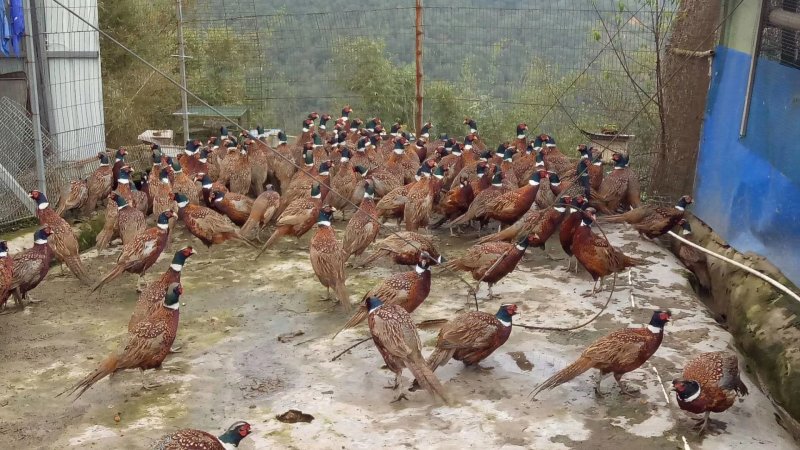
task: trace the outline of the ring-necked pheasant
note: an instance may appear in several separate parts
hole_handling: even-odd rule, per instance
[[[187,259],[197,253],[190,245],[181,249],[175,253],[168,269],[163,273],[159,279],[148,284],[142,291],[139,296],[128,325],[128,332],[133,331],[140,322],[148,317],[159,306],[165,295],[169,286],[174,283],[180,283],[181,279],[182,271]]]
[[[127,164],[125,160],[125,156],[127,155],[127,151],[124,147],[120,147],[115,153],[114,163],[112,167],[112,179],[111,190],[117,190],[118,184],[119,175],[121,168]]]
[[[313,271],[320,282],[327,290],[326,299],[330,299],[330,289],[333,288],[335,295],[346,311],[350,310],[349,296],[345,282],[346,278],[345,267],[346,256],[336,237],[335,231],[331,225],[331,220],[336,209],[328,205],[324,205],[320,210],[317,222],[317,229],[310,242],[309,251],[309,256]]]
[[[596,218],[594,208],[587,208],[584,212],[584,216],[580,224],[574,232],[571,250],[578,261],[589,273],[595,281],[590,296],[602,289],[604,277],[631,267],[647,264],[646,260],[631,258],[609,244],[607,239],[592,232],[591,226]],[[598,279],[601,287],[597,288]]]
[[[212,191],[209,196],[210,204],[212,208],[225,215],[235,224],[242,227],[249,218],[253,207],[254,201],[245,195],[232,192],[216,191]]]
[[[260,234],[272,220],[280,206],[280,194],[274,190],[272,184],[268,184],[263,192],[253,202],[249,217],[242,227],[240,233],[246,238],[252,240],[254,238],[261,242]]]
[[[310,230],[318,217],[321,205],[321,193],[319,184],[314,184],[311,190],[309,197],[298,199],[289,204],[281,214],[276,222],[276,229],[264,245],[256,257],[257,259],[268,248],[281,237],[287,235],[291,235],[297,238],[298,242],[301,237]]]
[[[241,421],[235,423],[228,428],[226,432],[217,437],[203,431],[194,429],[182,429],[168,435],[164,436],[153,445],[152,450],[229,450],[237,448],[240,442],[251,433],[251,427],[249,423]]]
[[[30,248],[13,255],[13,277],[10,290],[19,306],[23,306],[22,300],[29,298],[28,293],[36,287],[46,276],[49,271],[51,262],[53,258],[54,253],[48,242],[49,237],[53,234],[51,227],[45,226],[38,230],[34,234],[34,246]]]
[[[124,197],[113,192],[109,196],[110,201],[116,202],[117,210],[117,214],[116,218],[120,235],[123,245],[132,241],[137,234],[146,229],[146,219],[144,214],[139,210],[132,207],[127,202]]]
[[[41,226],[49,225],[53,232],[50,244],[57,258],[68,267],[73,274],[82,282],[91,287],[92,281],[82,263],[80,258],[78,241],[68,223],[62,218],[49,206],[49,202],[45,194],[37,190],[33,190],[28,195],[37,203],[36,216]]]
[[[191,204],[196,205],[200,205],[200,195],[201,189],[198,188],[193,178],[190,178],[183,170],[179,162],[175,159],[173,159],[171,168],[174,178],[172,185],[173,192],[181,194],[186,197]]]
[[[477,365],[505,343],[511,334],[512,326],[512,318],[516,313],[518,307],[514,304],[502,304],[495,315],[480,311],[471,311],[461,314],[444,324],[439,333],[435,349],[427,359],[427,365],[433,371],[446,364],[451,358],[463,362],[465,366]]]
[[[88,193],[87,180],[72,180],[63,188],[56,207],[56,213],[62,217],[67,211],[80,208],[85,205],[88,197]]]
[[[628,191],[628,183],[637,176],[626,167],[626,160],[624,156],[616,152],[612,157],[614,164],[612,172],[604,177],[599,189],[592,192],[592,197],[589,203],[600,212],[607,214],[615,214],[620,205],[626,198]]]
[[[125,244],[114,268],[91,288],[95,291],[103,285],[126,272],[138,274],[142,278],[146,272],[156,261],[166,246],[169,230],[169,219],[173,216],[173,212],[168,210],[160,213],[156,226],[144,230],[138,234],[129,242]]]
[[[428,253],[424,252],[420,255],[419,260],[413,271],[398,273],[391,275],[364,295],[359,309],[348,321],[341,330],[354,327],[363,321],[367,316],[367,309],[363,301],[371,297],[380,297],[385,304],[402,306],[409,314],[420,306],[430,293],[431,281],[431,266],[439,264]]]
[[[416,264],[420,259],[422,252],[426,252],[438,263],[445,262],[431,237],[414,232],[402,231],[398,231],[377,242],[375,246],[377,249],[357,265],[363,266],[383,257],[391,257],[395,264],[410,266]]]
[[[588,202],[587,197],[580,195],[572,199],[570,206],[570,213],[561,223],[559,230],[559,240],[563,250],[567,255],[568,264],[566,271],[570,272],[573,255],[571,248],[575,231],[580,224],[583,218],[583,212],[588,206]],[[578,269],[578,263],[576,259],[575,269],[576,273]]]
[[[214,244],[220,244],[232,239],[240,241],[249,246],[256,248],[256,246],[240,235],[239,229],[228,217],[209,208],[195,204],[191,204],[183,194],[176,194],[175,197],[179,209],[178,216],[183,222],[187,230],[209,248]]]
[[[544,209],[530,209],[518,220],[510,226],[496,233],[487,236],[479,240],[478,243],[483,243],[495,241],[501,241],[512,242],[522,236],[528,236],[528,244],[544,250],[545,244],[557,229],[562,220],[566,217],[568,206],[572,199],[567,196],[563,196],[556,204]]]
[[[431,396],[440,398],[444,402],[448,404],[449,400],[440,382],[426,364],[421,352],[421,342],[415,325],[407,311],[398,305],[385,305],[379,298],[371,297],[365,300],[364,305],[368,312],[370,330],[373,341],[381,354],[387,366],[395,375],[394,389],[400,389],[402,369],[408,368],[422,387],[428,391]],[[405,398],[401,388],[401,395],[395,401]]]
[[[640,367],[654,354],[659,347],[663,339],[664,327],[671,317],[671,312],[664,310],[658,310],[653,313],[649,324],[642,328],[628,328],[615,331],[608,335],[600,338],[584,350],[578,359],[537,386],[531,394],[532,398],[545,389],[552,389],[575,378],[590,369],[596,369],[600,371],[600,375],[597,379],[595,389],[596,394],[601,396],[600,385],[603,379],[609,375],[613,375],[620,389],[623,394],[630,394],[620,379],[623,375]]]
[[[76,399],[97,382],[105,377],[122,370],[138,368],[144,370],[160,368],[163,361],[168,354],[176,336],[179,320],[180,295],[184,292],[179,283],[173,283],[167,290],[160,307],[127,334],[127,341],[122,349],[112,354],[107,358],[93,371],[76,384],[59,395],[67,392],[71,395],[77,392]]]
[[[356,213],[349,220],[344,233],[342,247],[348,258],[352,255],[359,257],[375,239],[380,229],[381,225],[378,219],[378,215],[374,200],[374,191],[371,181],[369,180],[365,182],[363,198]]]
[[[738,358],[734,354],[720,351],[700,354],[687,363],[682,373],[681,378],[673,380],[673,389],[676,393],[678,405],[681,409],[694,414],[704,414],[704,418],[699,420],[696,427],[701,435],[707,429],[710,412],[720,413],[725,411],[733,405],[737,397],[748,395],[748,389],[739,376]]]
[[[527,235],[523,235],[515,244],[504,242],[491,242],[475,245],[469,248],[465,255],[444,264],[446,269],[470,272],[474,280],[488,283],[489,298],[493,297],[492,286],[514,270],[524,254],[529,245]]]
[[[603,223],[627,223],[633,226],[640,234],[650,239],[654,239],[665,234],[673,229],[684,217],[685,210],[688,205],[693,203],[692,197],[688,195],[684,195],[678,201],[676,205],[672,208],[650,205],[644,205],[621,214],[603,217],[597,221]]]

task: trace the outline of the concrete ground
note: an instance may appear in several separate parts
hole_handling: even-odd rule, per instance
[[[713,415],[715,432],[699,439],[690,429],[691,417],[678,409],[673,396],[668,403],[655,371],[668,384],[686,360],[703,351],[733,350],[731,336],[711,319],[688,285],[684,269],[668,252],[622,228],[609,228],[610,240],[632,255],[647,258],[653,264],[622,275],[617,281],[634,287],[618,287],[607,310],[590,326],[571,332],[541,332],[515,328],[507,344],[484,362],[491,370],[466,369],[455,361],[436,372],[458,404],[449,406],[433,403],[423,390],[408,394],[409,401],[390,403],[395,393],[383,388],[393,379],[370,340],[333,363],[330,358],[367,334],[365,326],[331,337],[348,318],[341,308],[319,299],[325,292],[313,277],[307,253],[288,240],[253,264],[253,251],[234,243],[207,250],[184,232],[178,233],[171,251],[191,242],[200,252],[186,263],[178,342],[183,351],[167,358],[163,370],[147,372],[148,381],[162,384],[153,391],[141,391],[141,375],[132,370],[101,381],[78,400],[54,396],[86,374],[121,343],[135,299],[135,276],[126,275],[94,294],[56,267],[34,294],[42,303],[30,304],[24,311],[0,316],[0,448],[31,449],[147,449],[157,437],[183,426],[219,433],[236,420],[249,420],[255,432],[240,445],[242,449],[494,448],[579,449],[789,449],[797,446],[776,421],[772,405],[747,373],[743,377],[752,394],[723,414]],[[485,288],[479,293],[480,308],[493,313],[502,302],[519,304],[518,324],[570,327],[595,314],[606,301],[607,292],[591,300],[579,295],[591,287],[589,275],[563,272],[565,261],[553,261],[538,250],[530,250],[516,271],[495,287],[496,299],[487,300]],[[603,386],[613,393],[596,399],[591,372],[529,401],[531,388],[571,362],[594,339],[616,329],[645,323],[655,308],[671,308],[675,322],[668,326],[663,344],[648,364],[624,377],[643,391],[636,399],[619,395],[609,378]],[[434,272],[432,294],[414,314],[416,320],[451,317],[473,304],[465,285],[448,272]],[[364,269],[349,269],[348,285],[354,302],[383,277],[402,269],[386,264]],[[117,256],[119,248],[101,254],[87,253],[86,264],[99,276]],[[472,237],[451,238],[441,234],[441,250],[449,259],[462,253]],[[311,423],[285,424],[274,416],[294,408],[315,416]],[[430,353],[437,330],[422,330],[423,354]],[[171,254],[165,253],[150,277],[166,269]],[[14,241],[12,248],[31,245],[29,234]],[[553,258],[564,257],[556,241],[548,248]]]

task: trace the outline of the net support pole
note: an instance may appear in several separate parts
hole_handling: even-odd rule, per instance
[[[416,77],[416,100],[415,123],[415,130],[418,134],[422,128],[423,118],[423,29],[423,0],[416,0],[415,15],[415,26],[416,30],[415,37],[415,55]]]
[[[23,10],[25,30],[24,42],[25,46],[26,75],[31,106],[31,119],[33,130],[34,149],[36,170],[36,180],[39,191],[46,193],[46,184],[40,115],[39,106],[36,59],[36,51],[32,34],[33,26],[31,12],[31,0],[23,0]]]
[[[183,23],[182,0],[177,0],[177,16],[178,22],[177,31],[177,35],[179,47],[179,64],[182,90],[181,88],[182,114],[182,121],[184,139],[184,143],[190,141],[190,133],[188,115],[187,79],[186,66],[185,43],[183,33]]]

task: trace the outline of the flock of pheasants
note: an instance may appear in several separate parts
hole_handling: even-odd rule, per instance
[[[100,166],[87,179],[72,181],[54,210],[43,192],[31,191],[41,226],[34,236],[34,247],[9,257],[6,242],[0,242],[0,303],[4,305],[12,293],[19,304],[46,277],[53,255],[94,291],[126,272],[144,275],[167,246],[177,222],[208,247],[233,239],[255,248],[269,226],[274,228],[258,256],[285,235],[299,239],[316,225],[309,247],[310,262],[317,278],[349,312],[351,306],[346,285],[346,263],[353,256],[361,266],[384,256],[415,269],[392,275],[366,293],[345,329],[367,320],[373,341],[395,378],[394,388],[400,390],[402,369],[407,367],[415,377],[412,390],[421,387],[444,402],[451,402],[434,372],[451,359],[476,366],[509,338],[517,305],[503,304],[494,315],[478,311],[463,313],[443,324],[433,353],[425,360],[412,313],[430,294],[432,265],[469,273],[490,287],[512,272],[529,246],[542,247],[556,232],[563,250],[596,280],[591,295],[602,289],[603,278],[646,261],[628,257],[591,229],[594,220],[630,223],[643,237],[656,238],[679,226],[690,233],[683,210],[693,199],[684,195],[673,208],[640,204],[637,178],[630,172],[627,155],[613,154],[611,173],[605,174],[599,155],[590,146],[578,146],[579,160],[563,155],[552,136],[544,134],[529,138],[526,124],[517,125],[515,138],[490,151],[481,139],[474,120],[464,119],[469,130],[462,143],[446,136],[430,139],[431,124],[427,124],[413,137],[395,123],[387,133],[378,117],[365,122],[350,116],[352,108],[345,107],[339,120],[312,112],[302,124],[302,134],[291,144],[282,131],[273,149],[262,135],[220,133],[205,142],[189,141],[183,154],[171,158],[152,144],[152,166],[135,181],[123,147],[114,156],[99,154]],[[178,325],[181,269],[195,250],[187,246],[176,252],[168,269],[160,278],[139,288],[140,295],[129,323],[127,344],[66,392],[79,396],[95,383],[118,370],[158,368],[171,351]],[[671,312],[658,310],[646,327],[621,329],[597,340],[573,363],[536,387],[533,396],[564,383],[593,368],[600,371],[595,391],[607,375],[613,375],[622,393],[630,394],[620,377],[642,366],[659,348]],[[726,411],[747,389],[739,378],[737,357],[731,353],[717,352],[697,355],[672,384],[681,409],[705,415],[697,427],[705,431],[709,413]],[[96,242],[101,250],[118,236],[123,246],[115,266],[96,283],[82,266],[75,234],[62,215],[73,209],[89,214],[105,198],[105,225]],[[161,439],[155,449],[231,449],[252,431],[248,422],[237,422],[219,437],[186,428]],[[490,223],[500,224],[496,232],[485,235],[462,256],[446,262],[429,235],[419,230],[447,226],[451,233],[471,224],[481,230]],[[353,211],[340,242],[331,223],[336,212]],[[392,217],[406,228],[374,243],[383,222]],[[151,214],[156,226],[146,226]],[[371,254],[362,255],[372,245]]]

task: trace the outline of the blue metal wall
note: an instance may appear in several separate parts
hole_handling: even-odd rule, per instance
[[[744,104],[751,55],[719,45],[716,50],[697,167],[694,213],[709,225],[739,251],[758,253],[777,265],[788,278],[800,286],[800,70],[761,58],[758,62],[746,136],[739,139],[739,126]]]

